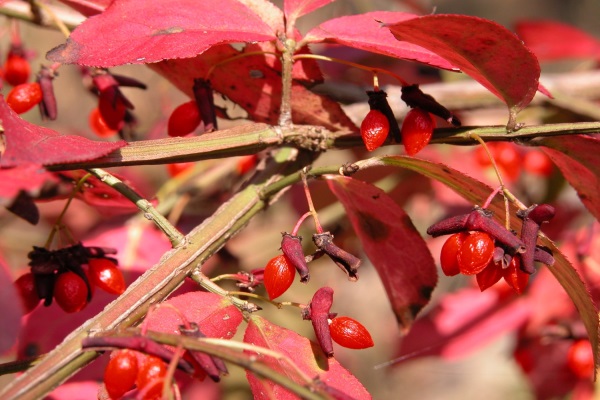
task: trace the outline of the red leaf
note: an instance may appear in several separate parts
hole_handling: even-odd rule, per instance
[[[29,164],[12,168],[0,169],[0,204],[5,205],[9,205],[14,198],[22,191],[35,198],[44,184],[57,181],[55,174],[46,171],[40,165]]]
[[[271,56],[260,55],[258,56],[246,57],[223,64],[214,70],[210,78],[213,88],[224,95],[244,109],[253,121],[277,124],[281,99],[281,82],[280,67],[269,67],[267,59]],[[300,84],[294,84],[292,90],[292,110],[293,122],[297,124],[306,124],[321,125],[333,131],[343,129],[357,131],[356,127],[343,111],[338,103],[325,97],[313,93]],[[178,60],[167,60],[150,66],[167,78],[177,87],[192,98],[192,90],[193,78],[205,75],[212,65],[241,53],[228,45],[216,46],[200,56],[192,59]],[[256,50],[251,46],[246,46],[245,51]]]
[[[577,28],[557,21],[544,20],[542,21],[521,21],[516,24],[515,30],[519,37],[524,41],[526,46],[533,51],[539,60],[546,61],[570,58],[577,58],[600,59],[600,40]]]
[[[400,42],[396,40],[389,30],[381,26],[380,21],[395,23],[416,18],[415,14],[396,12],[377,11],[364,14],[348,16],[332,19],[309,31],[302,42],[313,43],[326,42],[339,44],[397,58],[411,60],[445,69],[457,69],[451,63],[433,52],[416,43]]]
[[[284,11],[288,24],[292,21],[294,21],[298,18],[309,13],[330,3],[336,0],[284,0]]]
[[[370,184],[347,177],[330,175],[326,176],[330,188],[343,205],[367,255],[376,269],[382,281],[399,324],[406,330],[410,328],[416,315],[429,301],[437,282],[437,269],[433,258],[425,242],[412,223],[409,216],[382,190]]]
[[[0,95],[0,119],[4,128],[5,150],[2,154],[0,161],[0,167],[11,167],[30,164],[41,165],[88,161],[106,155],[110,152],[126,145],[125,141],[111,142],[98,142],[74,135],[62,135],[50,129],[32,124],[22,119],[12,111]]]
[[[396,23],[391,22],[386,24],[398,40],[410,42],[430,50],[443,57],[476,80],[501,99],[508,105],[512,117],[531,102],[536,92],[540,73],[539,63],[531,51],[525,47],[519,38],[502,26],[492,21],[470,16],[446,14],[448,15],[429,15]]]
[[[4,260],[0,257],[0,311],[2,314],[2,328],[0,331],[0,354],[5,353],[14,345],[19,333],[21,326],[21,320],[24,310],[19,296],[13,282],[14,281],[5,265]]]
[[[238,42],[266,41],[276,39],[275,32],[251,8],[236,0],[220,0],[217,7],[213,2],[190,0],[167,0],[157,1],[135,0],[123,0],[114,2],[102,14],[89,18],[73,31],[66,43],[55,48],[48,53],[47,58],[57,62],[102,67],[108,67],[130,63],[150,63],[168,59],[193,57],[205,51],[216,44]]]
[[[227,299],[212,293],[198,291],[183,294],[172,298],[164,303],[172,307],[158,307],[149,314],[145,321],[146,327],[150,330],[168,333],[179,332],[179,325],[184,324],[179,313],[175,311],[173,307],[181,312],[188,322],[196,322],[202,332],[208,337],[229,339],[233,336],[242,320],[242,313]]]
[[[317,380],[338,391],[356,400],[371,399],[370,395],[356,378],[333,358],[328,359],[317,349],[318,357],[313,350],[313,346],[318,349],[318,345],[312,343],[306,338],[299,335],[295,332],[273,324],[259,316],[253,315],[245,331],[244,342],[273,350],[290,358],[303,373],[312,379]],[[249,372],[246,373],[255,400],[286,399],[297,399],[298,397],[282,387],[269,381],[261,380]],[[282,360],[277,360],[269,356],[257,354],[257,359],[270,366],[275,371],[288,376],[302,385],[307,383],[294,374],[288,363]]]
[[[574,135],[568,137],[568,139],[557,137],[541,137],[535,140],[535,144],[543,146],[542,150],[546,153],[562,172],[565,178],[576,190],[581,200],[588,210],[593,214],[596,219],[600,220],[600,160],[597,155],[600,154],[600,140],[595,136]]]

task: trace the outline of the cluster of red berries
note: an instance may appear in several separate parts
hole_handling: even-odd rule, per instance
[[[361,124],[360,132],[364,143],[368,151],[372,151],[383,145],[391,134],[396,142],[402,142],[408,155],[415,155],[428,144],[432,136],[436,124],[432,114],[439,116],[455,126],[460,126],[460,122],[457,117],[440,104],[432,97],[422,92],[417,85],[409,85],[402,88],[402,99],[411,109],[407,114],[400,129],[392,110],[387,101],[387,94],[377,88],[373,91],[367,91],[370,110]]]
[[[36,247],[29,254],[31,271],[21,276],[15,281],[15,285],[20,295],[26,312],[31,312],[43,300],[45,306],[49,306],[53,300],[66,312],[71,313],[82,310],[91,300],[93,292],[93,287],[97,287],[109,293],[120,295],[124,292],[126,287],[123,275],[117,266],[117,259],[109,258],[106,254],[114,254],[114,250],[95,247],[86,247],[79,243],[72,246],[56,250],[48,250],[44,248]]]
[[[465,275],[475,275],[479,286],[482,291],[490,287],[503,278],[511,288],[520,294],[525,290],[530,276],[535,272],[534,262],[538,261],[551,266],[554,260],[549,249],[537,245],[537,238],[541,224],[547,222],[553,218],[555,211],[551,205],[544,204],[533,206],[516,214],[523,220],[520,237],[507,229],[493,219],[490,211],[477,207],[470,213],[449,218],[430,226],[426,232],[434,237],[451,234],[442,247],[440,258],[442,271],[449,277],[461,273]]]
[[[515,144],[506,142],[495,142],[486,144],[501,173],[510,181],[515,181],[519,176],[523,170],[533,175],[544,177],[546,178],[552,175],[554,169],[552,161],[542,150],[530,149],[524,152],[520,151]],[[474,152],[476,162],[483,167],[487,167],[491,166],[491,161],[483,146],[478,146]]]

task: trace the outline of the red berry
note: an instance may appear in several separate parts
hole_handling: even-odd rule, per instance
[[[172,137],[177,137],[184,136],[194,131],[201,123],[201,116],[196,101],[194,100],[179,105],[172,113],[168,121],[168,135]]]
[[[523,293],[526,287],[529,280],[529,274],[528,274],[520,270],[520,258],[518,255],[513,257],[507,268],[502,270],[504,279],[509,286],[519,294]]]
[[[521,157],[515,145],[505,142],[495,142],[493,143],[488,143],[487,146],[500,171],[508,180],[513,181],[519,177],[521,170]],[[491,162],[484,148],[481,146],[475,150],[475,157],[477,162],[482,166],[490,166]]]
[[[15,282],[15,285],[23,304],[25,309],[25,314],[30,312],[39,305],[40,299],[36,290],[34,277],[32,273],[29,272],[19,277]]]
[[[535,365],[535,359],[530,349],[526,347],[517,347],[514,352],[513,356],[516,362],[522,368],[523,372],[528,373],[534,369]]]
[[[442,247],[440,255],[440,262],[443,273],[447,276],[454,276],[460,273],[460,270],[458,264],[458,252],[464,240],[468,235],[469,233],[461,232],[452,235],[448,238]]]
[[[344,347],[354,349],[363,349],[371,347],[375,344],[374,343],[370,334],[364,326],[352,318],[342,316],[333,318],[329,326],[332,338],[335,342]]]
[[[285,255],[280,255],[271,259],[267,264],[264,271],[264,285],[270,299],[275,299],[281,295],[290,287],[293,282],[295,274],[295,268]]]
[[[581,379],[592,379],[594,372],[594,361],[593,352],[590,341],[586,339],[574,341],[568,351],[567,358],[567,365],[576,376]]]
[[[141,391],[145,391],[143,399],[160,399],[162,395],[162,384],[166,375],[167,369],[166,363],[159,358],[152,356],[147,356],[139,369],[136,379],[137,388]]]
[[[251,155],[249,155],[240,157],[236,165],[236,170],[238,174],[239,175],[243,175],[245,174],[255,167],[258,159],[258,156],[255,154]]]
[[[125,291],[126,286],[123,274],[114,262],[105,258],[94,258],[89,260],[88,266],[92,283],[108,293],[120,295]]]
[[[28,111],[36,105],[41,102],[43,96],[40,85],[36,82],[26,83],[14,87],[9,93],[6,98],[6,101],[12,110],[18,114],[24,113]]]
[[[494,250],[494,241],[490,235],[484,232],[472,232],[464,239],[457,256],[459,268],[461,273],[467,275],[474,275],[479,273],[489,264],[492,259]]]
[[[414,108],[409,111],[404,119],[401,130],[402,141],[404,145],[407,154],[413,156],[423,149],[429,142],[432,136],[435,125],[435,121],[427,111],[418,108]]]
[[[482,292],[492,286],[496,283],[503,277],[503,272],[501,264],[497,264],[492,261],[480,272],[476,274],[476,280],[479,287]]]
[[[360,130],[363,141],[368,151],[373,151],[382,145],[387,138],[390,129],[390,125],[386,116],[379,110],[371,109],[364,119],[361,124]]]
[[[74,272],[68,271],[59,275],[55,281],[54,292],[54,297],[58,305],[66,312],[71,313],[82,310],[86,306],[88,290],[84,280]]]
[[[524,156],[523,162],[523,166],[524,170],[534,175],[538,175],[544,177],[548,177],[552,175],[553,169],[553,164],[549,157],[543,152],[538,150],[532,150],[527,152]]]
[[[90,112],[88,122],[89,120],[89,125],[92,130],[97,136],[102,137],[107,137],[114,136],[119,131],[111,129],[103,118],[100,112],[99,108],[95,108]]]
[[[135,384],[138,373],[138,360],[136,354],[131,350],[126,349],[113,352],[110,360],[105,370],[104,377],[104,384],[108,393],[112,399],[117,399],[121,397],[127,392],[132,389]]]
[[[20,56],[16,55],[10,55],[7,59],[4,65],[4,80],[13,86],[17,86],[25,83],[28,81],[30,74],[30,65],[28,61],[24,58]]]
[[[192,168],[195,163],[193,162],[183,162],[181,163],[177,163],[167,164],[167,170],[170,176],[174,177],[187,170],[191,168]]]

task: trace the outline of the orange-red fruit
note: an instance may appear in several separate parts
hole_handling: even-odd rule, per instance
[[[521,172],[521,156],[518,151],[516,145],[506,142],[496,142],[492,143],[488,143],[487,146],[501,173],[510,181],[515,181],[519,176]],[[482,166],[490,166],[491,162],[483,146],[479,146],[475,151],[475,160]]]
[[[105,370],[104,377],[104,384],[108,393],[112,399],[118,399],[124,395],[127,392],[132,389],[135,384],[138,373],[138,360],[136,354],[131,350],[126,349],[113,352],[112,356]]]
[[[98,258],[96,259],[90,259],[88,265],[90,274],[89,275],[94,285],[98,286],[101,289],[109,293],[120,295],[125,291],[126,287],[125,281],[122,273],[115,263],[108,259],[102,258]]]
[[[489,264],[492,259],[494,250],[494,241],[490,235],[484,232],[475,231],[470,233],[464,240],[457,255],[459,269],[462,274],[469,275],[474,275],[480,273]]]
[[[523,160],[523,166],[524,170],[531,174],[540,176],[544,177],[548,177],[552,175],[553,169],[553,164],[548,155],[541,151],[537,150],[531,150],[526,153]]]
[[[465,232],[461,232],[452,235],[448,238],[442,247],[440,255],[440,262],[443,273],[447,276],[454,276],[460,273],[460,269],[458,263],[458,252],[464,240],[469,234]]]
[[[332,339],[341,346],[353,349],[362,349],[372,347],[374,343],[370,334],[364,326],[352,318],[342,316],[333,318],[329,326]]]
[[[503,277],[503,272],[501,264],[497,264],[492,261],[480,272],[476,274],[476,280],[479,287],[482,292],[492,286],[496,283]]]
[[[28,81],[31,71],[29,62],[25,58],[15,55],[13,55],[8,57],[4,65],[4,80],[13,86],[17,86],[25,83]]]
[[[196,101],[194,100],[179,105],[171,114],[168,121],[168,135],[172,137],[177,137],[184,136],[192,132],[200,125],[201,117]]]
[[[519,255],[512,258],[512,259],[507,268],[502,270],[504,279],[509,286],[515,291],[519,294],[523,293],[528,283],[530,275],[520,270],[520,264],[521,264]]]
[[[574,341],[569,350],[567,356],[567,364],[570,370],[580,379],[590,379],[593,377],[594,369],[594,364],[593,353],[590,341],[585,339]]]
[[[194,163],[195,162],[180,162],[182,163],[177,163],[167,164],[167,170],[170,176],[174,177],[187,170],[193,167]]]
[[[36,82],[31,82],[18,85],[13,88],[6,97],[6,101],[12,110],[18,114],[24,113],[28,111],[36,105],[40,103],[42,99],[42,93],[40,85]]]
[[[145,360],[139,368],[136,379],[137,389],[144,392],[144,399],[161,399],[163,383],[167,370],[167,364],[159,358],[152,356],[146,356]]]
[[[295,268],[285,255],[280,255],[271,259],[267,264],[264,270],[264,285],[268,295],[271,300],[281,296],[290,287],[293,282],[295,274]]]
[[[84,280],[80,276],[70,271],[62,273],[56,278],[54,289],[54,297],[57,303],[65,312],[70,313],[76,312],[81,310],[86,306],[88,290]]]
[[[360,130],[363,141],[368,151],[373,151],[382,145],[385,141],[388,135],[390,127],[388,119],[382,112],[372,109],[369,112],[364,119],[361,124]]]
[[[35,283],[33,273],[29,272],[19,277],[15,282],[15,285],[18,292],[22,301],[22,303],[25,309],[25,313],[29,313],[39,304],[40,300],[35,287]]]
[[[251,154],[253,155],[249,155],[240,157],[236,165],[236,170],[238,174],[239,175],[243,175],[245,174],[255,167],[257,163],[258,157],[256,154]]]
[[[401,130],[402,141],[404,145],[406,153],[411,156],[415,155],[423,149],[429,142],[432,136],[435,125],[435,121],[427,111],[418,108],[414,108],[409,111],[404,119]]]
[[[100,112],[99,108],[95,107],[90,113],[88,122],[90,127],[95,134],[100,137],[107,137],[114,136],[119,131],[111,129],[103,118]]]

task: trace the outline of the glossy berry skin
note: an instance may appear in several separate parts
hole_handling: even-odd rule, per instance
[[[28,272],[17,279],[14,284],[19,294],[26,313],[30,312],[37,307],[40,302],[40,298],[37,294],[34,277],[32,273]]]
[[[179,105],[171,114],[168,121],[168,135],[172,137],[179,137],[187,135],[193,132],[201,123],[201,116],[196,101],[194,100]]]
[[[371,109],[364,119],[361,124],[360,130],[363,141],[368,151],[373,151],[382,145],[387,138],[390,128],[390,124],[386,116],[379,110]]]
[[[95,108],[90,112],[88,120],[89,125],[92,130],[97,136],[102,137],[110,137],[116,135],[119,131],[111,129],[103,118],[100,112],[99,108]]]
[[[285,255],[278,255],[270,260],[267,264],[264,270],[264,285],[270,300],[274,299],[282,295],[290,287],[293,282],[295,274],[295,268]]]
[[[442,247],[440,255],[440,262],[443,273],[447,276],[454,276],[460,273],[460,269],[458,263],[458,253],[464,240],[468,235],[469,233],[461,232],[452,235],[448,238]]]
[[[503,276],[503,271],[501,265],[497,264],[492,261],[480,272],[476,274],[476,280],[479,287],[482,292],[497,283]]]
[[[15,113],[21,114],[26,112],[41,102],[43,96],[40,85],[36,82],[32,82],[30,83],[25,83],[14,87],[9,93],[6,98],[6,102]]]
[[[574,341],[569,349],[567,355],[567,365],[572,372],[580,379],[592,379],[594,372],[594,364],[593,353],[590,341],[585,339]]]
[[[105,258],[93,258],[88,261],[89,274],[92,283],[101,289],[109,293],[120,295],[125,291],[126,287],[125,281],[122,273],[114,262]]]
[[[124,395],[127,392],[132,389],[136,381],[138,373],[138,359],[136,355],[132,350],[125,349],[113,352],[110,360],[105,370],[104,377],[104,384],[108,393],[112,399],[118,399]]]
[[[404,119],[401,130],[402,141],[404,145],[406,153],[411,156],[415,155],[419,152],[429,143],[436,125],[434,120],[428,112],[419,108],[414,108],[409,111]]]
[[[167,366],[165,362],[158,358],[153,356],[146,356],[145,360],[139,368],[136,380],[138,390],[145,392],[143,399],[160,399],[162,394],[163,380],[166,375],[167,370]]]
[[[73,313],[81,310],[87,305],[87,300],[88,290],[84,280],[74,272],[68,271],[60,274],[56,279],[54,289],[54,298],[59,306],[67,313]]]
[[[18,55],[9,55],[4,65],[4,80],[13,86],[17,86],[23,84],[27,82],[29,78],[31,70],[29,62],[25,58]]]
[[[374,343],[370,334],[364,326],[352,318],[341,316],[343,317],[334,317],[329,325],[332,339],[338,344],[344,347],[354,349],[363,349],[371,347],[375,344]]]
[[[464,240],[461,246],[457,256],[459,268],[461,273],[467,275],[474,275],[479,273],[491,262],[495,246],[493,238],[488,233],[475,231],[470,233]]]
[[[519,294],[523,293],[528,283],[530,275],[520,270],[520,266],[521,262],[519,256],[515,256],[511,261],[506,269],[502,270],[504,278],[506,282],[513,290]]]

